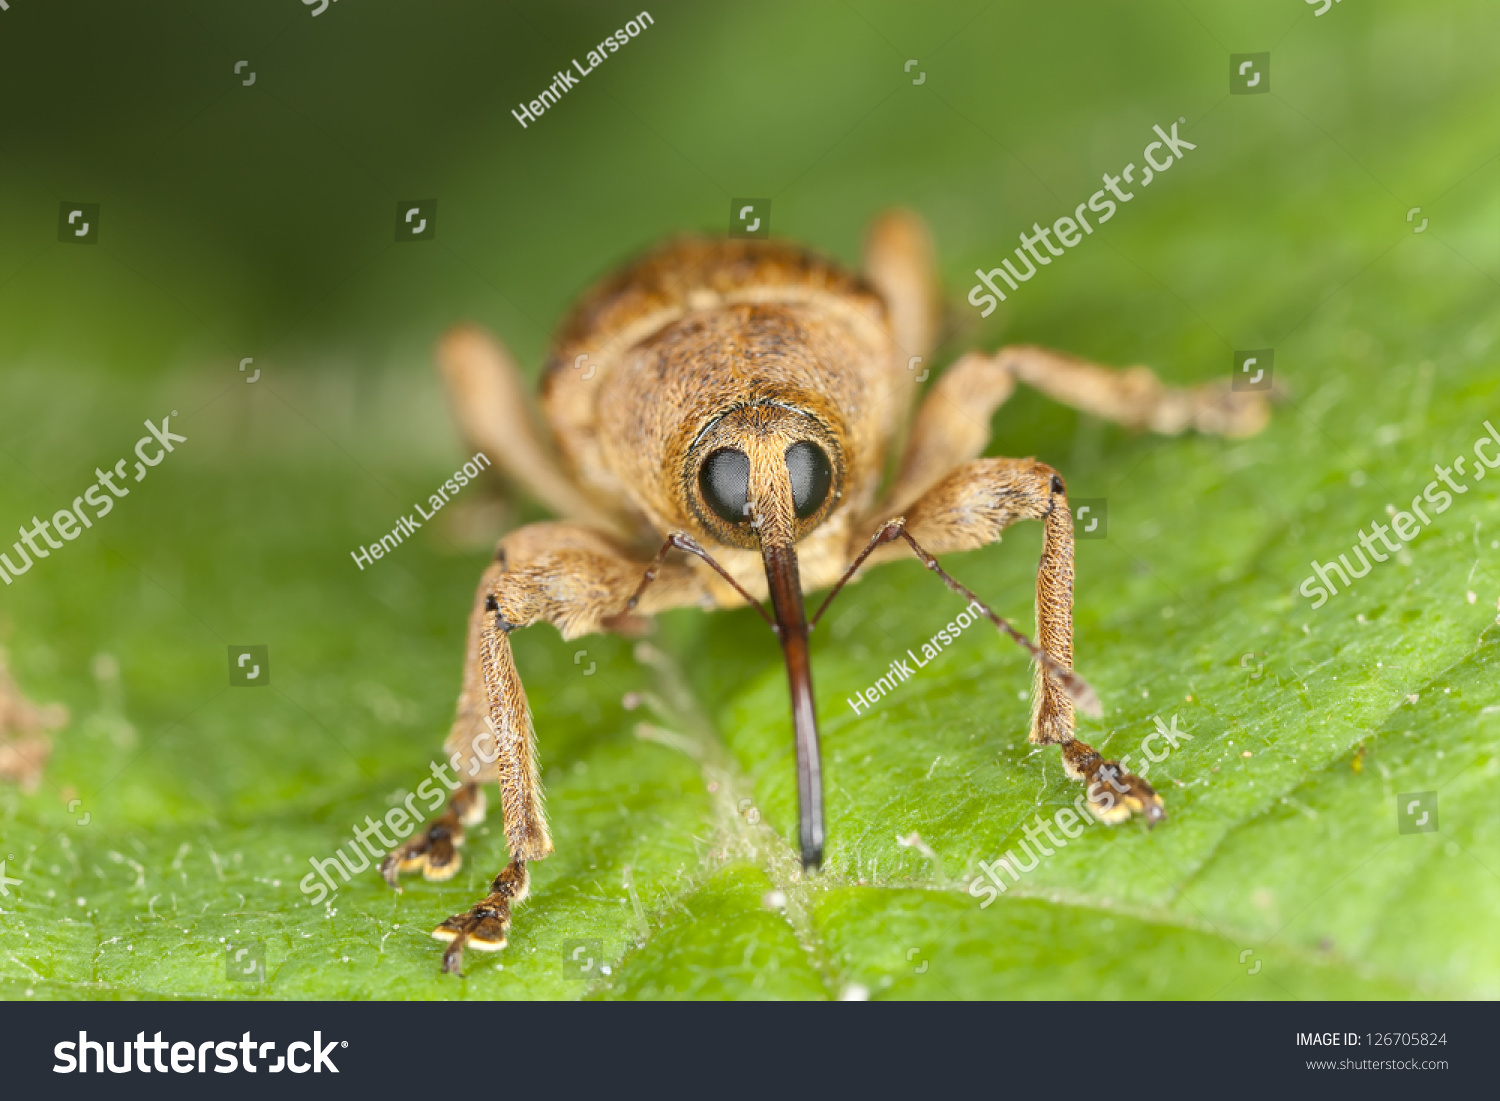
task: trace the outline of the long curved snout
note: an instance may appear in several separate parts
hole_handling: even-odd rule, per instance
[[[762,540],[762,552],[773,610],[788,676],[795,739],[799,802],[799,833],[802,862],[805,870],[816,870],[822,862],[824,841],[823,801],[819,741],[809,655],[809,631],[802,593],[796,552],[791,543],[775,543]]]

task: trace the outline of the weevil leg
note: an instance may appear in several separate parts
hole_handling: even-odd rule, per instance
[[[905,517],[886,522],[851,568],[850,575],[866,561],[890,559],[900,548],[886,545],[900,538],[953,590],[971,599],[995,625],[1017,637],[1017,633],[939,566],[936,555],[973,549],[995,542],[1006,527],[1019,520],[1032,519],[1043,522],[1044,536],[1036,588],[1037,648],[1046,656],[1036,662],[1030,741],[1035,744],[1060,746],[1067,775],[1086,783],[1090,808],[1104,822],[1119,822],[1138,812],[1151,824],[1165,816],[1161,800],[1149,784],[1101,757],[1074,735],[1075,700],[1098,707],[1091,690],[1074,680],[1072,616],[1074,569],[1073,523],[1063,479],[1054,469],[1033,459],[988,458],[958,466],[912,504]],[[824,609],[838,591],[837,587],[824,602]]]
[[[647,567],[602,533],[579,524],[551,522],[529,525],[505,537],[480,582],[470,620],[464,682],[454,725],[445,746],[462,785],[498,781],[510,862],[492,882],[489,894],[468,911],[449,918],[434,930],[433,937],[448,942],[442,969],[458,974],[465,946],[493,952],[506,946],[514,906],[525,898],[529,889],[528,863],[545,858],[553,848],[545,813],[531,714],[511,650],[510,635],[517,629],[546,621],[570,639],[599,631],[627,604]],[[637,602],[642,615],[703,599],[706,590],[686,563],[661,565],[656,582]],[[422,855],[403,846],[386,858],[393,874]],[[456,793],[447,810],[462,824],[464,810]]]
[[[1188,429],[1229,436],[1249,436],[1261,431],[1269,418],[1269,403],[1264,392],[1233,392],[1226,382],[1216,381],[1185,388],[1166,387],[1148,367],[1108,368],[1035,346],[1016,345],[991,354],[971,351],[946,370],[931,388],[918,411],[899,472],[878,516],[900,512],[957,465],[981,456],[991,437],[991,419],[1021,381],[1058,401],[1091,414],[1130,426],[1165,434],[1178,434]]]
[[[1085,412],[1135,428],[1173,436],[1189,429],[1204,433],[1234,437],[1252,436],[1264,428],[1270,416],[1270,402],[1266,392],[1234,392],[1226,379],[1181,388],[1167,386],[1145,365],[1119,369],[1102,366],[1038,346],[1016,345],[1000,349],[991,357],[1014,377],[1055,400]]]
[[[521,373],[506,348],[480,327],[467,325],[452,328],[439,344],[437,360],[457,422],[469,445],[482,450],[500,471],[530,496],[564,518],[620,535],[626,531],[619,517],[584,495],[562,471],[549,437],[538,427]]]
[[[925,222],[913,212],[898,209],[884,212],[870,225],[864,244],[863,267],[866,277],[882,295],[890,310],[893,336],[906,358],[930,356],[936,344],[940,315],[940,296],[932,238]]]

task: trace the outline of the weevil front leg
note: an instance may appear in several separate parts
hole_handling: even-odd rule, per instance
[[[433,936],[448,943],[442,969],[458,974],[465,946],[492,951],[506,946],[514,908],[529,892],[529,863],[550,855],[553,845],[545,814],[531,713],[511,650],[510,635],[518,629],[543,621],[551,623],[568,639],[598,631],[636,594],[641,615],[701,599],[706,595],[696,575],[683,563],[659,565],[655,584],[644,594],[635,593],[647,564],[637,560],[603,534],[580,524],[557,522],[532,524],[505,537],[480,582],[471,616],[464,683],[455,724],[445,747],[465,786],[489,780],[498,781],[510,861],[493,881],[489,893],[468,911],[449,918],[434,930]],[[442,844],[420,848],[433,834],[430,826],[427,835],[387,856],[388,876],[425,859],[428,869]],[[466,809],[459,789],[445,814],[462,823]],[[433,825],[450,832],[436,842],[451,841],[451,825],[442,817]]]
[[[845,579],[870,559],[885,560],[901,552],[899,547],[887,545],[901,539],[951,589],[972,601],[996,626],[1021,642],[1037,659],[1029,740],[1036,745],[1059,745],[1067,775],[1086,784],[1090,808],[1103,822],[1118,822],[1137,812],[1153,823],[1165,816],[1161,799],[1146,781],[1123,771],[1116,762],[1107,761],[1074,735],[1075,699],[1094,711],[1098,698],[1073,672],[1073,627],[1074,546],[1072,520],[1063,479],[1054,469],[1033,459],[990,458],[959,465],[913,503],[906,516],[885,522],[854,562]],[[1037,575],[1036,600],[1037,638],[1034,645],[940,567],[936,555],[973,549],[995,542],[1010,524],[1025,519],[1040,520],[1044,527],[1043,549]],[[824,608],[838,592],[837,586],[825,601]]]

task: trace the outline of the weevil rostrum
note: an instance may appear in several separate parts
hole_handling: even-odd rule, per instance
[[[1098,715],[1098,699],[1073,667],[1074,524],[1062,475],[1032,458],[984,457],[992,415],[1020,382],[1091,415],[1159,433],[1254,434],[1270,415],[1264,394],[1231,392],[1226,383],[1168,388],[1148,368],[1110,369],[1030,345],[964,354],[920,395],[908,364],[933,352],[940,310],[929,234],[915,215],[892,211],[870,227],[860,274],[780,240],[687,238],[673,240],[626,266],[587,294],[560,328],[541,382],[547,433],[529,415],[520,372],[504,348],[474,327],[448,333],[437,355],[462,430],[509,478],[561,517],[510,532],[483,573],[469,620],[462,687],[446,750],[461,758],[483,740],[493,747],[433,821],[386,857],[381,870],[392,886],[408,871],[439,881],[456,874],[464,831],[486,814],[485,785],[498,783],[510,859],[481,901],[437,926],[445,972],[459,972],[464,947],[495,951],[507,945],[514,907],[528,895],[529,865],[551,854],[532,718],[512,654],[512,635],[521,628],[549,622],[569,639],[601,631],[633,629],[651,614],[680,606],[727,607],[750,602],[774,629],[786,660],[796,754],[801,858],[809,872],[819,867],[824,849],[823,791],[808,636],[844,584],[865,568],[910,552],[1034,656],[1030,742],[1058,746],[1067,775],[1087,785],[1090,808],[1105,822],[1164,817],[1163,802],[1149,784],[1106,760],[1074,735],[1075,708]],[[1017,520],[1039,520],[1045,532],[1037,575],[1035,643],[942,569],[936,557],[988,545]],[[888,451],[907,426],[905,451],[886,478]],[[830,591],[809,619],[804,593]]]

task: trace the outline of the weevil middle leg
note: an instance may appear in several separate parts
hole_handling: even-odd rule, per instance
[[[992,437],[991,424],[994,413],[1013,393],[1017,382],[1024,382],[1063,403],[1102,418],[1164,434],[1178,434],[1190,428],[1207,433],[1239,436],[1257,433],[1269,417],[1269,403],[1262,392],[1233,392],[1226,383],[1212,382],[1186,388],[1166,387],[1149,368],[1139,366],[1121,370],[1094,364],[1042,348],[1017,345],[993,353],[969,352],[948,368],[929,390],[917,413],[897,477],[878,514],[891,515],[900,512],[957,465],[980,456]]]

